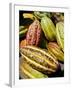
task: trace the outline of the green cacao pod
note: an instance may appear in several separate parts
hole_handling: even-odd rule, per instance
[[[64,51],[64,23],[62,22],[58,22],[56,25],[56,34],[57,42],[61,49]]]
[[[35,11],[34,14],[38,19],[40,19],[45,16],[51,17],[51,13],[47,12],[43,12]]]
[[[29,79],[38,78],[47,78],[48,76],[34,69],[25,61],[23,57],[21,57],[20,62],[19,68],[20,70],[19,69],[20,73],[19,71],[20,77],[24,79],[25,78],[26,79],[31,78]]]
[[[41,26],[46,38],[50,41],[54,41],[55,39],[56,33],[56,29],[51,19],[45,16],[41,19]]]
[[[25,36],[28,30],[26,26],[19,26],[19,37],[21,38]]]
[[[57,60],[56,60],[46,51],[37,47],[31,46],[25,46],[25,47],[20,49],[20,52],[24,59],[25,60],[26,60],[28,64],[30,64],[33,68],[38,70],[39,71],[44,73],[49,74],[56,72],[56,71],[58,68],[59,64]]]
[[[62,62],[64,62],[64,54],[60,48],[57,44],[56,42],[49,42],[47,46],[48,50],[52,56],[56,58],[58,60]]]

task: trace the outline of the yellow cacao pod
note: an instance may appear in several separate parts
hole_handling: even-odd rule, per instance
[[[48,76],[40,72],[35,69],[34,69],[25,61],[23,57],[21,57],[20,62],[19,68],[20,70],[19,69],[20,73],[20,77],[24,79],[25,78],[26,79],[31,78],[29,79],[38,78],[47,78]]]
[[[26,62],[30,65],[35,69],[36,69],[41,72],[48,74],[50,74],[56,72],[56,70],[57,70],[59,65],[58,61],[53,58],[48,52],[37,47],[31,46],[25,46],[25,47],[20,49],[20,52]]]
[[[57,44],[56,42],[49,42],[47,46],[48,50],[53,57],[54,55],[56,59],[62,62],[64,62],[64,54],[60,48]]]

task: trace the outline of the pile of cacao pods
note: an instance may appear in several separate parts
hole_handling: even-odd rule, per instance
[[[20,11],[19,14],[19,78],[22,79],[26,79],[31,78],[29,79],[36,78],[44,78],[59,77],[63,77],[64,75],[64,13],[58,12],[48,12],[32,11]]]

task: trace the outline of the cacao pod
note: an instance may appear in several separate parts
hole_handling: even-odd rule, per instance
[[[19,38],[21,38],[25,36],[28,30],[27,27],[23,26],[20,26],[19,29]]]
[[[57,44],[56,42],[49,42],[47,46],[48,50],[53,57],[58,58],[56,59],[62,62],[64,62],[64,54],[60,48]]]
[[[51,19],[45,16],[41,19],[41,26],[46,38],[48,39],[46,40],[54,41],[55,39],[56,33],[56,29]]]
[[[61,49],[64,51],[64,23],[62,22],[58,22],[56,25],[56,34],[57,42]]]
[[[34,14],[38,19],[40,19],[44,16],[52,17],[50,16],[52,15],[48,12],[43,12],[35,11]]]
[[[35,45],[35,46],[39,45],[39,44],[41,37],[41,28],[40,24],[38,20],[35,20],[29,27],[29,29],[26,36],[27,44],[28,45]]]
[[[20,49],[20,52],[23,57],[27,62],[29,64],[35,69],[36,69],[44,73],[49,74],[56,72],[56,70],[57,70],[59,65],[58,61],[53,58],[48,52],[40,48],[32,46],[25,46],[25,47]]]
[[[24,48],[22,47],[26,46],[26,39],[25,39],[21,41],[20,44],[20,48]]]
[[[35,20],[36,18],[33,14],[27,13],[23,13],[23,17],[26,18],[30,18],[31,20]]]
[[[24,79],[25,78],[26,79],[31,78],[29,79],[38,78],[47,78],[48,76],[34,69],[25,61],[23,57],[21,57],[20,62],[19,68],[20,70],[19,69],[20,73],[19,71],[20,77]]]
[[[55,13],[55,12],[50,14],[52,15],[51,18],[55,25],[57,25],[55,24],[61,21],[64,21],[64,17],[63,13],[58,13],[60,12]]]

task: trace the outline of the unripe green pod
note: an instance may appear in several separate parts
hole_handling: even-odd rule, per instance
[[[62,22],[58,22],[56,25],[56,36],[57,42],[61,49],[64,51],[64,23]]]
[[[34,11],[34,15],[39,19],[40,19],[45,16],[51,17],[51,13],[49,12],[44,12]]]
[[[25,61],[23,57],[21,57],[20,62],[19,68],[20,70],[20,74],[21,78],[26,78],[24,79],[31,78],[29,79],[38,78],[47,78],[48,76],[40,72],[35,69],[34,69]]]
[[[19,37],[21,38],[25,36],[28,30],[26,26],[19,26]]]
[[[51,19],[46,16],[44,16],[41,20],[41,26],[46,38],[48,39],[46,40],[53,41],[55,40],[56,33],[56,29],[54,25],[54,24]]]

